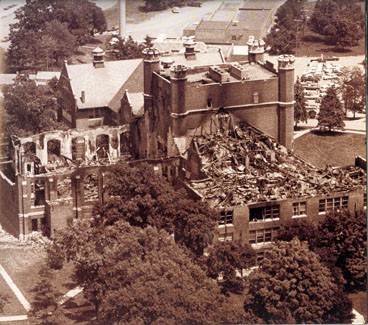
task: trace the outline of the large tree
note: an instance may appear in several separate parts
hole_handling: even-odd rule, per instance
[[[222,290],[226,295],[228,292],[239,293],[243,292],[243,279],[235,274],[239,272],[241,276],[243,273],[243,269],[247,269],[255,265],[255,256],[256,254],[253,248],[249,245],[244,245],[237,241],[233,242],[217,242],[209,251],[206,259],[207,267],[207,273],[211,278],[219,280],[220,274],[222,278],[219,282],[222,287]]]
[[[205,274],[174,241],[172,237],[164,230],[158,230],[149,226],[145,228],[133,227],[123,220],[118,221],[111,225],[96,224],[89,220],[85,220],[74,223],[73,227],[63,230],[57,234],[53,246],[64,252],[64,256],[75,262],[75,278],[83,287],[85,297],[95,305],[99,321],[103,324],[210,324],[228,322],[233,321],[233,316],[228,314],[225,300],[216,284],[208,278]]]
[[[19,75],[14,79],[14,84],[4,87],[4,107],[7,115],[5,125],[7,135],[27,136],[28,135],[65,127],[57,121],[57,114],[58,108],[55,91],[47,85],[37,85],[35,81],[26,76]]]
[[[341,94],[344,103],[345,111],[349,111],[353,112],[355,119],[355,113],[364,111],[366,99],[365,74],[357,65],[351,69],[343,68],[340,79],[339,90]]]
[[[305,17],[303,9],[304,4],[306,0],[287,0],[283,5],[279,7],[276,13],[276,18],[275,23],[271,29],[270,33],[267,35],[266,42],[271,48],[270,51],[271,54],[291,53],[295,50],[299,38],[299,34],[305,22]]]
[[[248,290],[244,304],[245,310],[249,311],[259,318],[260,322],[269,324],[306,323],[351,323],[351,302],[335,282],[328,268],[321,264],[318,255],[308,250],[307,243],[301,242],[296,238],[289,242],[278,241],[271,249],[265,251],[264,259],[258,270],[253,271],[247,279]]]
[[[103,32],[106,28],[106,21],[104,16],[102,10],[93,3],[87,0],[67,0],[63,1],[45,0],[27,0],[26,4],[16,11],[16,16],[17,22],[10,26],[10,44],[8,52],[8,65],[11,71],[47,69],[52,63],[59,64],[63,59],[68,58],[76,48],[78,44],[85,44],[92,36],[96,32]]]
[[[367,253],[366,218],[365,212],[361,211],[352,214],[346,211],[342,211],[327,215],[326,219],[322,223],[319,228],[317,235],[318,239],[316,252],[320,254],[323,262],[325,259],[331,268],[337,267],[341,270],[346,282],[346,289],[350,291],[353,290],[365,290],[367,277],[367,263],[366,259]]]
[[[294,97],[295,101],[294,108],[294,114],[295,128],[299,122],[307,122],[308,117],[308,113],[306,109],[306,101],[304,95],[304,88],[302,84],[300,83],[299,76],[294,86]]]
[[[361,9],[354,1],[334,0],[318,0],[315,6],[314,11],[309,22],[311,29],[315,32],[326,36],[326,41],[329,43],[334,45],[338,48],[343,48],[358,45],[359,41],[364,35],[364,15]]]
[[[95,212],[97,216],[96,221],[111,225],[119,219],[124,219],[134,226],[145,227],[149,225],[165,230],[174,235],[176,242],[187,247],[197,256],[203,255],[203,251],[212,241],[215,229],[215,223],[218,218],[218,213],[208,207],[206,203],[190,199],[185,191],[177,191],[165,180],[154,174],[152,167],[144,163],[132,168],[125,164],[119,164],[109,169],[105,176],[106,185],[104,203],[96,207]]]
[[[325,96],[321,99],[320,111],[317,117],[319,127],[324,129],[328,129],[328,131],[332,131],[334,129],[343,129],[345,124],[344,123],[344,114],[341,103],[337,95],[336,89],[334,87],[330,87],[327,91]]]

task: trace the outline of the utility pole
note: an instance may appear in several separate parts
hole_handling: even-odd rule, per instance
[[[299,43],[299,22],[301,22],[304,20],[300,19],[295,19],[293,20],[297,23],[296,26],[296,45],[295,56],[297,56],[298,47]]]

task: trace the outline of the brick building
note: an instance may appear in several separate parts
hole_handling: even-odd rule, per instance
[[[258,39],[263,39],[267,34],[273,23],[274,17],[278,7],[285,1],[281,0],[274,1],[266,0],[232,0],[230,1],[224,1],[218,9],[209,17],[204,18],[197,24],[187,26],[183,32],[183,36],[195,36],[196,40],[211,44],[228,44],[245,45],[250,35]]]
[[[226,63],[220,51],[197,53],[193,42],[186,42],[186,52],[162,57],[157,49],[145,49],[143,59],[109,62],[104,62],[102,50],[96,49],[93,63],[73,66],[65,64],[60,79],[62,118],[69,123],[71,130],[44,133],[25,138],[12,137],[11,166],[0,173],[0,221],[5,230],[22,239],[34,230],[41,231],[50,236],[56,228],[65,227],[72,219],[90,216],[94,204],[102,199],[104,171],[119,161],[149,161],[156,173],[184,186],[196,198],[208,201],[212,206],[222,211],[218,240],[238,239],[256,245],[271,241],[280,226],[288,220],[320,219],[327,210],[347,208],[352,212],[364,206],[365,171],[359,168],[334,170],[323,173],[292,155],[293,129],[293,112],[294,56],[279,56],[277,68],[263,59],[264,45],[261,41],[249,39],[248,61]]]

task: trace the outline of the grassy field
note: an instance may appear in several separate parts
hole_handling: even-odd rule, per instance
[[[359,155],[365,158],[366,154],[365,135],[334,132],[330,134],[326,133],[310,132],[296,139],[294,143],[294,153],[319,168],[324,168],[327,164],[333,166],[342,166],[355,164],[354,163],[355,156]]]
[[[364,36],[360,41],[359,45],[351,48],[344,51],[338,51],[332,46],[324,44],[324,36],[315,33],[310,30],[308,26],[305,26],[304,37],[303,36],[303,32],[300,32],[299,36],[301,41],[297,50],[297,56],[310,56],[314,57],[323,54],[326,56],[346,56],[365,55],[365,47]],[[315,2],[306,2],[305,7],[307,15],[311,16],[314,10]],[[361,7],[364,13],[364,1],[359,1],[358,3]]]

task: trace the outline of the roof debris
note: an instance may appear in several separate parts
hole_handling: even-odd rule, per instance
[[[189,181],[192,188],[201,194],[204,199],[210,202],[213,206],[222,207],[236,205],[242,205],[266,201],[293,198],[312,197],[318,195],[350,190],[355,187],[365,186],[366,178],[366,172],[360,168],[352,166],[343,168],[336,168],[328,167],[324,170],[314,167],[295,155],[291,151],[280,145],[269,136],[248,125],[244,125],[225,132],[218,131],[218,134],[196,136],[193,140],[193,144],[201,160],[201,170],[207,178],[200,180],[193,180]]]

